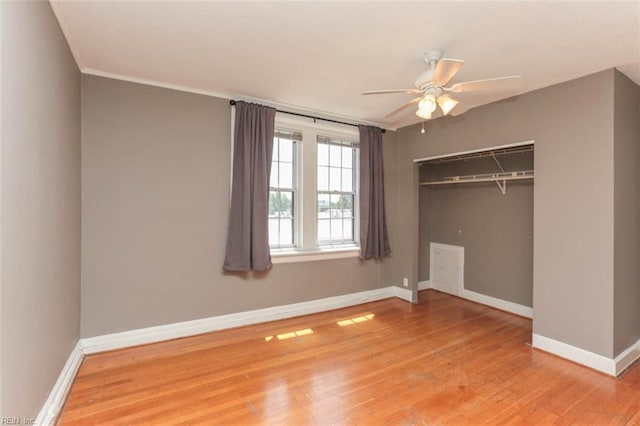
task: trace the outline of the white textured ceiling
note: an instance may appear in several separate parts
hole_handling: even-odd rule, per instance
[[[279,2],[205,1],[73,1],[53,0],[52,5],[82,72],[105,75],[233,97],[264,100],[294,109],[305,110],[336,117],[374,123],[393,128],[419,122],[412,108],[391,119],[380,119],[385,113],[412,97],[404,94],[360,96],[364,90],[413,87],[413,81],[427,67],[422,58],[425,51],[435,47],[445,50],[445,57],[463,59],[466,63],[453,82],[521,74],[525,80],[519,94],[616,66],[640,85],[640,1],[615,1],[411,2],[339,2],[317,1]],[[498,99],[476,99],[477,105]]]

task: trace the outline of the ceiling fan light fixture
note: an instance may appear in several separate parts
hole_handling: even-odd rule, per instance
[[[421,99],[418,104],[418,110],[416,113],[417,116],[424,119],[431,119],[431,114],[435,111],[436,107],[436,97],[432,94],[428,94]]]
[[[433,118],[431,112],[421,111],[419,108],[417,112],[416,110],[416,115],[420,118],[426,120]]]
[[[441,109],[444,115],[448,115],[457,105],[458,101],[446,94],[439,97],[438,96],[437,102]]]

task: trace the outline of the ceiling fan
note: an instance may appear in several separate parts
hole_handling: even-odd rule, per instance
[[[366,95],[399,93],[418,94],[419,96],[385,114],[382,118],[390,117],[408,108],[413,105],[418,104],[416,115],[423,119],[430,119],[439,116],[438,105],[443,115],[457,116],[469,110],[449,93],[457,94],[475,92],[502,91],[518,89],[521,81],[521,76],[512,76],[456,83],[449,87],[445,87],[452,79],[465,62],[461,60],[442,58],[442,51],[438,49],[433,49],[423,55],[425,62],[429,64],[430,68],[421,74],[415,81],[415,89],[370,90],[361,94]]]

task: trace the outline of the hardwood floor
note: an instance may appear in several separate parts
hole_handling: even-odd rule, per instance
[[[317,425],[340,424],[359,425],[382,424],[407,425],[448,424],[640,424],[640,366],[638,362],[619,380],[530,348],[531,321],[431,290],[421,293],[417,306],[394,298],[324,313],[89,356],[84,359],[58,424],[262,424]]]

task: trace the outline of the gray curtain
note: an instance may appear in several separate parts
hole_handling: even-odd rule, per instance
[[[360,205],[360,257],[364,259],[381,258],[391,252],[388,237],[385,211],[384,190],[383,161],[382,132],[380,128],[360,125],[359,129],[360,139],[360,193],[359,197]]]
[[[226,254],[223,269],[227,271],[243,272],[252,270],[259,271],[269,270],[272,266],[268,238],[268,213],[269,183],[273,148],[274,128],[276,110],[269,107],[238,101],[236,105],[231,207],[230,211]]]

